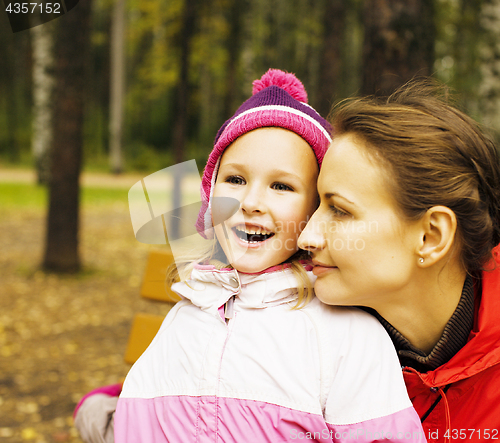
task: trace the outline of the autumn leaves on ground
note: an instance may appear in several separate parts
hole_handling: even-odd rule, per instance
[[[0,441],[16,442],[81,442],[72,424],[72,415],[76,402],[88,391],[100,386],[117,382],[125,376],[129,366],[122,360],[132,319],[136,312],[165,313],[166,306],[139,298],[139,289],[150,246],[140,244],[135,240],[128,211],[127,191],[140,177],[87,176],[81,209],[80,254],[85,270],[78,275],[66,276],[46,274],[39,270],[43,252],[45,227],[45,191],[34,184],[34,175],[29,171],[12,171],[0,168]]]

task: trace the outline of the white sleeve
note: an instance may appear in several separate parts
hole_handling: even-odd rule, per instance
[[[87,398],[79,408],[75,417],[74,424],[80,435],[82,440],[86,443],[114,443],[114,413],[116,408],[118,397],[114,397],[104,394],[96,394]]]

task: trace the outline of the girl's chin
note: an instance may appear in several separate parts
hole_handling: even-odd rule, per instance
[[[252,258],[251,254],[250,254],[244,257],[240,257],[240,259],[236,259],[231,265],[239,272],[250,274],[259,273],[273,267],[281,264],[286,261],[290,257],[270,257],[267,259],[260,259],[255,254]]]
[[[220,243],[228,261],[237,271],[245,273],[258,273],[284,262],[296,251],[285,252],[271,242],[265,244],[265,242],[258,244],[249,245],[238,239],[240,241],[232,241],[228,247],[227,242]]]
[[[268,266],[267,261],[259,260],[254,257],[245,256],[247,257],[240,257],[235,259],[231,264],[238,272],[247,273],[251,274],[252,273],[258,273],[273,265]]]

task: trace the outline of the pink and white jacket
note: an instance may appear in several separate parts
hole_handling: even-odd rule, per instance
[[[374,442],[425,442],[420,421],[408,398],[396,352],[385,330],[374,317],[358,309],[327,306],[315,299],[301,309],[292,309],[297,299],[297,282],[290,269],[273,270],[258,274],[244,274],[231,269],[218,270],[212,266],[197,266],[188,282],[174,284],[171,288],[183,298],[168,314],[154,340],[127,375],[115,414],[115,443],[266,442],[312,441],[323,442]]]

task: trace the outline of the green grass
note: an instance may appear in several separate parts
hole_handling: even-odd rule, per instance
[[[23,208],[42,209],[46,207],[48,195],[46,187],[32,184],[18,183],[0,183],[0,209],[19,209]],[[81,202],[83,206],[88,205],[92,206],[113,204],[118,203],[128,204],[128,190],[124,189],[107,189],[90,187],[81,189]]]
[[[128,204],[128,189],[113,189],[97,188],[90,187],[82,189],[82,205],[105,205],[109,204],[118,203]]]
[[[27,208],[42,208],[46,205],[47,197],[47,192],[45,187],[21,183],[2,183],[0,185],[0,208],[4,209]]]

